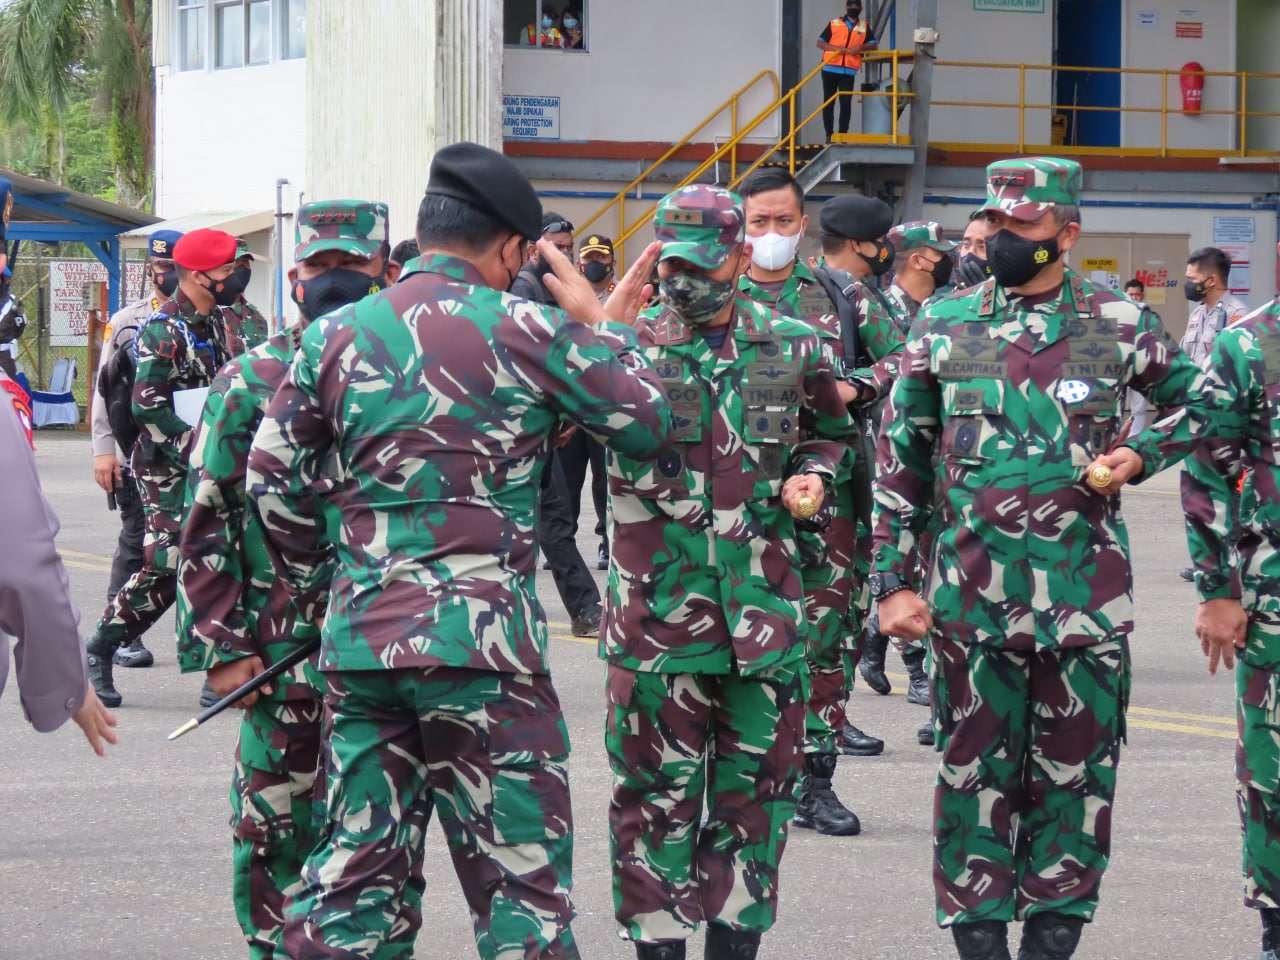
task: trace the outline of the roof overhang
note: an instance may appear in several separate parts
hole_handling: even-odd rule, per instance
[[[240,237],[271,230],[274,222],[274,210],[264,210],[199,212],[153,223],[121,234],[120,239],[121,245],[125,250],[145,248],[150,234],[157,230],[174,230],[185,233],[204,228],[221,230],[234,236]],[[269,252],[264,248],[260,252],[264,256]]]

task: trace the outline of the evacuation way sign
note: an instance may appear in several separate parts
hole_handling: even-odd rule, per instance
[[[503,95],[504,111],[503,130],[504,138],[519,139],[560,140],[560,96],[550,97],[515,95]]]

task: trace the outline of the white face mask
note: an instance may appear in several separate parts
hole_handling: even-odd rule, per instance
[[[771,232],[750,239],[752,246],[752,261],[763,270],[774,271],[782,269],[795,259],[801,235],[785,236],[775,232]]]

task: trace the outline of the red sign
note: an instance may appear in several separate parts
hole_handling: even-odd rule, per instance
[[[1202,39],[1204,25],[1202,21],[1175,21],[1175,36],[1178,38]]]

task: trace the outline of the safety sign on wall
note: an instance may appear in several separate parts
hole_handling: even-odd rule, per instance
[[[85,305],[85,286],[91,283],[107,283],[108,277],[105,266],[97,260],[51,260],[49,264],[49,318],[50,346],[83,347],[88,345],[88,311]],[[124,299],[129,300],[136,298],[143,282],[143,261],[131,261],[126,264]]]
[[[504,109],[503,132],[504,138],[532,140],[560,140],[560,111],[561,97],[555,96],[503,95]]]

